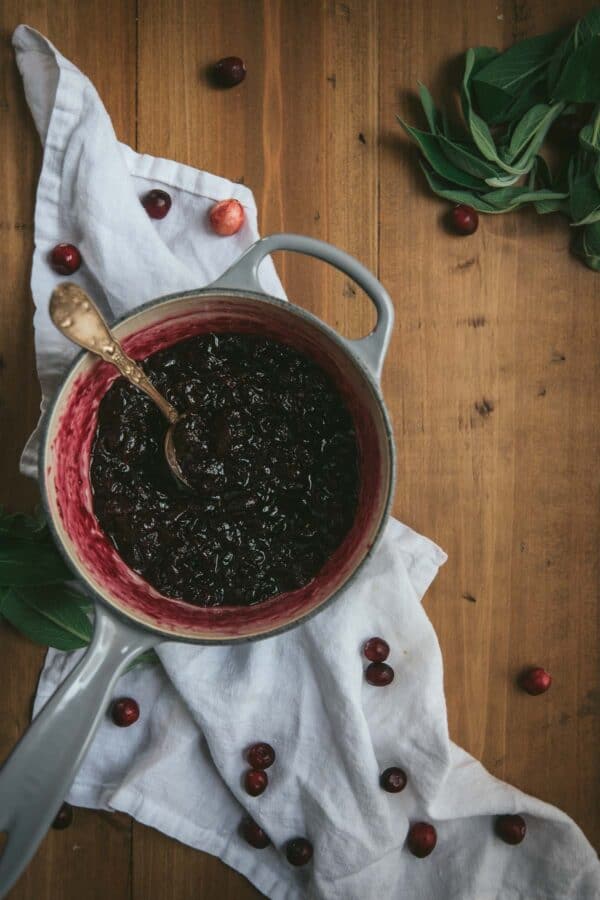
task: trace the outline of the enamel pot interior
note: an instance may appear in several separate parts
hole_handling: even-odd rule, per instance
[[[231,642],[261,637],[291,626],[319,609],[346,584],[370,552],[387,517],[393,480],[393,445],[388,421],[376,385],[342,339],[312,316],[288,304],[260,295],[231,290],[214,293],[207,291],[175,296],[146,305],[113,328],[130,356],[139,359],[186,338],[211,331],[253,333],[281,341],[308,355],[330,375],[348,406],[354,419],[360,454],[360,488],[357,514],[351,532],[313,580],[306,586],[250,607],[201,608],[160,594],[122,561],[113,545],[100,528],[93,511],[89,473],[99,402],[118,374],[113,367],[86,353],[79,357],[67,377],[49,414],[42,452],[42,481],[45,499],[58,542],[71,566],[97,597],[143,627],[154,629],[171,638],[207,642]]]

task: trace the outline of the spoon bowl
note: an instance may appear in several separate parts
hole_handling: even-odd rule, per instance
[[[187,413],[180,414],[155,387],[139,364],[128,356],[89,296],[79,285],[64,281],[55,288],[50,298],[49,311],[53,323],[62,334],[70,340],[115,366],[118,370],[132,385],[145,393],[152,400],[169,423],[164,442],[164,450],[168,465],[177,483],[187,489],[192,488],[183,473],[177,456],[173,438],[174,425]]]

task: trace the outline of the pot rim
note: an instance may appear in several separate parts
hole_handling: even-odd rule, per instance
[[[65,373],[59,388],[43,413],[38,458],[38,476],[42,505],[50,531],[59,552],[86,592],[97,603],[103,604],[129,624],[169,640],[192,644],[211,645],[232,645],[261,640],[281,634],[307,621],[326,608],[349,587],[379,544],[389,517],[396,483],[396,458],[393,431],[379,383],[368,366],[352,348],[353,341],[344,337],[312,313],[293,303],[262,292],[237,288],[208,285],[204,288],[172,293],[155,298],[116,318],[110,324],[111,329],[115,329],[149,309],[190,298],[227,297],[233,299],[251,299],[281,308],[290,314],[303,319],[322,332],[349,356],[369,386],[381,413],[385,431],[390,468],[386,497],[377,529],[366,553],[345,581],[320,604],[291,621],[263,632],[227,638],[203,638],[176,634],[146,622],[140,622],[118,605],[109,601],[90,583],[83,567],[72,558],[59,535],[50,506],[46,467],[50,426],[61,404],[67,385],[84,359],[94,355],[90,351],[81,350],[72,361]]]

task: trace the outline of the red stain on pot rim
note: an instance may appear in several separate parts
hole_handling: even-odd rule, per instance
[[[387,511],[393,468],[391,441],[381,403],[373,387],[349,352],[309,318],[293,313],[293,309],[255,299],[197,295],[191,309],[189,300],[175,299],[142,311],[124,322],[117,331],[138,318],[140,327],[123,339],[124,348],[137,360],[189,337],[210,331],[256,333],[289,344],[311,357],[330,375],[346,402],[355,422],[360,458],[360,489],[357,513],[352,528],[340,546],[308,585],[249,607],[202,608],[161,594],[125,564],[95,519],[89,469],[100,401],[118,374],[112,366],[100,361],[91,364],[86,356],[71,374],[51,415],[45,445],[47,498],[59,537],[68,556],[83,577],[109,603],[142,624],[161,630],[172,636],[209,641],[225,641],[249,638],[284,628],[317,609],[346,582],[371,549]]]

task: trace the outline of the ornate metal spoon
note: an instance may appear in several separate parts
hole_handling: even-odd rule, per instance
[[[178,412],[154,386],[141,367],[124,352],[118,340],[113,334],[101,314],[87,293],[78,285],[68,282],[63,282],[56,287],[51,296],[49,309],[51,318],[55,326],[69,339],[83,348],[97,355],[107,362],[113,364],[132,385],[146,393],[170,423],[165,435],[164,449],[167,462],[176,480],[187,488],[191,488],[183,473],[176,454],[173,437],[174,426],[185,415]]]

